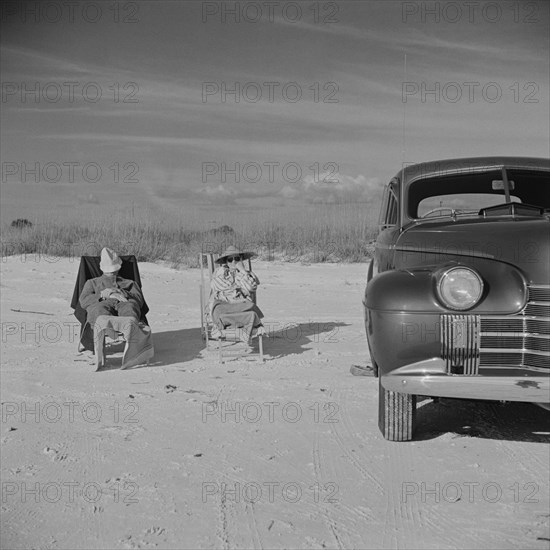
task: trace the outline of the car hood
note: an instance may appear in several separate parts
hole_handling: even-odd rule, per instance
[[[457,220],[433,221],[417,223],[406,228],[399,237],[395,246],[395,264],[397,268],[406,268],[415,265],[426,265],[449,260],[461,261],[467,258],[481,258],[509,263],[521,269],[531,283],[548,285],[548,280],[550,269],[550,219],[544,217],[538,218],[513,218],[507,216],[500,218],[482,218]]]

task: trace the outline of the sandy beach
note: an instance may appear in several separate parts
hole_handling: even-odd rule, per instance
[[[80,259],[14,255],[2,260],[2,392],[2,548],[81,549],[142,548],[260,549],[283,548],[548,548],[550,543],[548,414],[534,405],[421,400],[417,439],[409,443],[385,442],[377,428],[377,380],[371,376],[353,377],[349,367],[369,364],[361,302],[368,264],[255,263],[261,283],[257,299],[266,316],[265,363],[259,363],[254,355],[219,364],[216,353],[206,351],[200,334],[199,269],[176,270],[161,264],[140,263],[144,293],[151,310],[148,317],[154,336],[155,358],[149,366],[120,371],[120,352],[109,356],[106,368],[93,373],[94,355],[77,351],[78,324],[69,305]]]

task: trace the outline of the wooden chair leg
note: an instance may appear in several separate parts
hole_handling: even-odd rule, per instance
[[[224,363],[223,359],[222,350],[222,341],[220,337],[218,340],[218,357],[220,364],[222,364]]]
[[[96,370],[98,370],[104,366],[105,362],[105,335],[103,331],[97,331],[99,332],[96,337],[94,343],[96,359]]]
[[[263,355],[263,335],[260,334],[258,337],[259,342],[259,346],[260,362],[262,362],[262,364],[264,360]]]

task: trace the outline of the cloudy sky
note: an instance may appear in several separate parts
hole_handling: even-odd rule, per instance
[[[288,202],[365,202],[406,163],[467,156],[502,155],[549,156],[549,2],[501,2],[285,1],[113,1],[51,2],[8,2],[1,5],[1,145],[3,193],[9,193],[15,184],[50,186],[59,194],[60,185],[90,188],[99,183],[124,183],[144,192],[154,200],[183,201],[187,204],[234,203],[250,198]]]

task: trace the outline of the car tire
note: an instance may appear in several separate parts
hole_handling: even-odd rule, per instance
[[[416,413],[416,395],[405,394],[384,389],[381,383],[381,379],[379,376],[379,428],[386,440],[393,441],[408,441],[412,440],[415,427]]]

